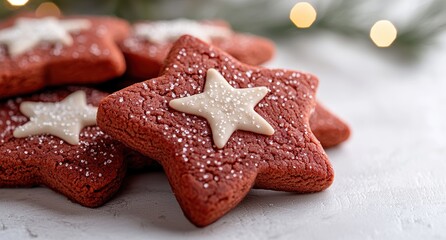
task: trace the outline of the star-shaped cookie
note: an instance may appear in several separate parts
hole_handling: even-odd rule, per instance
[[[116,43],[126,38],[129,32],[129,26],[125,21],[109,17],[90,17],[80,16],[66,17],[59,19],[49,17],[43,18],[37,18],[24,15],[20,15],[0,22],[0,98],[4,98],[33,92],[48,86],[56,85],[100,83],[123,74],[126,67],[123,55]]]
[[[133,85],[109,96],[100,103],[97,117],[98,125],[108,134],[143,154],[156,160],[163,166],[174,193],[186,216],[197,226],[205,226],[217,220],[240,202],[254,185],[259,188],[302,193],[322,191],[331,185],[334,176],[332,167],[322,147],[309,128],[310,111],[315,107],[315,96],[318,80],[312,75],[300,72],[278,69],[274,70],[242,64],[221,50],[191,36],[183,36],[174,45],[168,57],[160,77]],[[214,132],[205,118],[175,110],[168,105],[173,100],[203,94],[209,69],[214,69],[220,73],[234,89],[248,89],[258,87],[267,88],[270,92],[254,107],[254,111],[269,123],[275,131],[271,136],[248,131],[238,130],[231,135],[223,148],[218,148],[213,140]],[[209,108],[215,105],[209,102]]]
[[[176,19],[168,21],[142,21],[134,24],[132,34],[121,43],[120,46],[126,59],[127,65],[127,75],[138,80],[144,80],[158,76],[164,61],[174,41],[186,34],[194,36],[214,45],[224,50],[242,62],[249,64],[256,65],[262,64],[272,58],[275,50],[274,44],[270,40],[260,37],[252,35],[234,32],[229,24],[221,20],[207,21],[199,21],[184,19]]]
[[[43,107],[39,110],[45,110],[47,104],[80,104],[72,99],[81,98],[81,102],[86,99],[87,111],[86,115],[91,115],[89,107],[93,109],[106,94],[92,89],[76,87],[70,87],[62,89],[51,90],[29,96],[0,101],[0,187],[26,187],[44,185],[64,195],[73,201],[88,207],[96,207],[105,203],[118,190],[125,175],[126,165],[124,160],[129,151],[123,145],[104,133],[95,125],[84,127],[76,133],[79,143],[70,143],[63,139],[47,133],[52,132],[51,127],[62,128],[64,124],[51,124],[52,120],[44,122],[47,126],[43,130],[36,125],[30,126],[29,118],[20,111],[27,110],[29,104],[41,102]],[[26,130],[32,130],[34,126],[40,131],[32,131],[28,137],[15,138],[13,132],[23,126],[28,126]],[[63,111],[70,111],[78,107],[73,106],[73,108],[59,107],[56,112],[49,113],[55,118],[69,114]],[[60,120],[67,120],[65,126],[68,130],[72,123],[69,118],[61,117]]]
[[[0,44],[5,44],[11,57],[15,57],[28,51],[40,44],[44,42],[57,44],[58,43],[69,46],[73,44],[73,40],[69,32],[77,32],[91,28],[91,23],[85,19],[61,20],[54,17],[39,18],[41,19],[31,18],[18,18],[15,23],[15,25],[5,29],[0,30]]]
[[[331,148],[337,146],[347,140],[350,136],[351,131],[348,125],[342,120],[338,117],[332,113],[320,103],[317,104],[310,118],[310,127],[313,133],[320,142],[324,148]]]

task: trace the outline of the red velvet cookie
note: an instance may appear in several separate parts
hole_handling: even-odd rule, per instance
[[[162,165],[177,199],[186,216],[197,226],[205,226],[217,220],[239,203],[254,185],[259,188],[302,193],[322,191],[331,185],[334,175],[332,167],[322,147],[309,128],[310,111],[315,107],[315,96],[318,80],[312,75],[300,72],[278,69],[274,70],[242,64],[226,53],[191,36],[182,36],[173,46],[160,77],[130,86],[107,97],[100,103],[97,118],[98,124],[104,132],[147,156],[156,160]]]
[[[325,149],[337,146],[348,139],[350,135],[350,129],[348,125],[338,117],[325,108],[325,107],[318,102],[311,116],[309,121],[311,130],[316,137],[320,142]],[[129,158],[128,165],[129,169],[138,171],[146,169],[155,170],[159,169],[159,166],[153,159],[145,157],[138,156],[136,157]]]
[[[324,148],[329,148],[334,147],[340,144],[348,139],[350,135],[350,129],[348,125],[343,121],[324,107],[324,106],[319,103],[318,102],[312,114],[311,113],[310,122],[310,127],[313,133],[320,142]]]
[[[68,88],[44,92],[21,98],[16,98],[0,101],[0,187],[29,187],[39,185],[44,185],[64,195],[73,201],[88,207],[96,207],[103,204],[118,190],[124,177],[126,166],[124,159],[128,151],[123,145],[101,131],[95,124],[97,106],[99,102],[106,94],[98,91],[85,88],[69,87]]]
[[[272,58],[274,51],[274,44],[270,41],[264,38],[246,34],[234,33],[225,21],[203,21],[199,22],[185,19],[176,19],[178,20],[151,22],[144,22],[136,23],[133,28],[133,34],[120,45],[126,59],[127,65],[127,72],[130,77],[142,80],[157,77],[165,59],[174,41],[182,35],[188,34],[199,38],[218,47],[227,52],[242,62],[253,65],[261,64]]]
[[[126,66],[124,58],[116,43],[127,37],[129,30],[129,26],[125,21],[109,17],[95,17],[75,16],[58,19],[50,17],[40,18],[33,18],[21,16],[17,16],[0,23],[0,98],[30,93],[51,85],[79,84],[100,83],[123,74]]]

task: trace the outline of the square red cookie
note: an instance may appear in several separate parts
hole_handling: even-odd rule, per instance
[[[241,63],[223,51],[191,36],[183,36],[174,43],[160,77],[130,86],[107,97],[100,103],[97,118],[98,124],[106,133],[147,156],[156,160],[163,166],[174,193],[185,215],[197,226],[205,226],[215,221],[237,205],[254,185],[259,188],[302,193],[322,191],[331,185],[334,175],[332,167],[322,147],[309,128],[310,114],[316,103],[315,96],[318,80],[313,75],[295,71],[254,67]]]
[[[237,33],[233,31],[228,23],[220,20],[208,21],[197,21],[185,19],[177,19],[166,21],[141,22],[134,24],[131,36],[124,40],[120,45],[126,59],[127,65],[127,73],[129,77],[144,80],[157,77],[160,71],[164,61],[174,41],[181,36],[186,34],[195,36],[216,46],[227,52],[240,61],[252,65],[259,65],[271,59],[275,50],[274,44],[270,40],[260,37],[248,34]]]
[[[126,67],[123,55],[116,43],[127,37],[129,30],[128,23],[123,20],[111,17],[76,16],[57,18],[50,17],[40,18],[30,17],[26,15],[19,15],[0,22],[0,98],[30,93],[48,86],[72,84],[85,84],[100,83],[123,74]]]
[[[34,94],[30,96],[20,97],[0,101],[0,187],[30,187],[40,185],[46,186],[64,195],[73,201],[88,207],[96,207],[105,203],[120,187],[126,172],[126,166],[125,159],[130,150],[120,143],[104,133],[94,123],[96,112],[95,107],[106,94],[92,89],[76,87],[69,87],[62,89],[56,89]],[[79,109],[86,112],[75,112]],[[55,118],[63,122],[55,122]],[[53,134],[43,134],[49,131]],[[54,133],[62,137],[55,137]]]

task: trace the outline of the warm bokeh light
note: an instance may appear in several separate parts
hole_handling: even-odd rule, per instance
[[[57,7],[57,5],[51,2],[43,2],[45,3],[41,3],[38,8],[37,8],[35,13],[36,15],[36,17],[50,17],[48,16],[56,17],[60,17],[61,13],[59,7]]]
[[[308,28],[313,24],[316,19],[317,14],[315,9],[314,8],[310,3],[306,2],[302,2],[298,3],[291,9],[290,16],[291,21],[299,28]]]
[[[22,6],[26,4],[29,0],[7,0],[7,2],[13,6]]]
[[[372,27],[370,33],[370,37],[375,44],[379,47],[388,47],[393,43],[397,36],[397,30],[395,26],[390,21],[386,20],[380,20],[375,23]]]

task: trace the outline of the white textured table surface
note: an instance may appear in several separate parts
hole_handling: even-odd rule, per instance
[[[227,239],[409,239],[446,238],[446,81],[444,71],[446,59],[446,41],[432,48],[419,63],[405,65],[395,56],[379,53],[367,42],[356,42],[328,34],[321,33],[304,38],[277,40],[279,50],[276,59],[268,66],[305,70],[317,74],[321,79],[319,98],[329,107],[349,122],[353,130],[352,138],[343,146],[328,151],[336,173],[335,182],[326,192],[304,195],[258,190],[253,190],[239,206],[214,224],[203,229],[194,228],[183,215],[162,173],[147,173],[129,177],[120,193],[109,203],[98,209],[84,208],[45,188],[21,189],[0,189],[0,239],[169,239],[177,237],[184,239]]]

